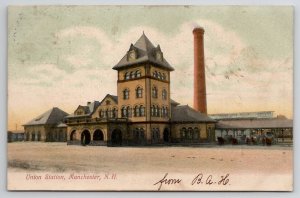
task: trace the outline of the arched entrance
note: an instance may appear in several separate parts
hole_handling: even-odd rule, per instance
[[[170,133],[168,128],[165,128],[163,134],[163,138],[164,142],[169,142],[170,140]]]
[[[103,141],[104,140],[104,136],[102,131],[99,129],[98,129],[94,132],[93,136],[93,140],[96,141]]]
[[[122,133],[120,129],[114,129],[111,135],[111,139],[112,145],[117,146],[117,145],[121,145],[122,143]]]
[[[70,135],[70,140],[72,141],[76,140],[76,130],[73,130]]]
[[[84,145],[88,145],[89,144],[91,140],[91,136],[89,131],[88,130],[84,130],[81,135],[81,144]]]

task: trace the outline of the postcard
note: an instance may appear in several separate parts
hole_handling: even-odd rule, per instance
[[[7,157],[7,189],[11,191],[201,191],[293,191],[293,6],[95,6],[8,6],[8,102]]]

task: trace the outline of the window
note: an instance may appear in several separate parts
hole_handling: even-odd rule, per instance
[[[166,80],[166,76],[164,72],[162,75],[162,80]]]
[[[139,109],[140,111],[140,116],[145,116],[145,107],[144,107],[141,105]]]
[[[186,133],[186,128],[183,127],[180,131],[181,139],[185,139]]]
[[[141,73],[140,70],[138,70],[135,72],[135,76],[136,78],[141,77]]]
[[[125,74],[125,80],[131,79],[130,78],[130,74],[131,73],[127,72]]]
[[[167,108],[168,107],[162,107],[161,112],[162,117],[168,117],[168,112],[166,111],[168,111]]]
[[[142,98],[143,89],[140,87],[139,86],[136,90],[136,98]]]
[[[128,106],[126,109],[127,113],[127,117],[131,117],[131,108]]]
[[[151,106],[151,116],[154,116],[154,106]]]
[[[158,79],[162,79],[162,76],[160,72],[158,72],[158,76],[157,77]]]
[[[108,108],[105,112],[105,117],[108,118],[109,118],[109,112]]]
[[[152,90],[152,96],[153,98],[157,98],[157,92],[158,92],[156,87],[153,87]]]
[[[135,76],[135,72],[131,71],[130,73],[130,77],[132,80]]]
[[[122,117],[127,117],[127,111],[126,107],[122,107],[121,114],[122,112]]]
[[[167,99],[167,91],[164,89],[162,92],[162,99],[165,100]]]
[[[154,70],[153,75],[156,79],[158,76],[158,75],[157,71],[155,71]]]
[[[140,110],[138,106],[135,106],[134,109],[134,115],[135,117],[139,117],[140,115]]]
[[[124,100],[129,99],[129,90],[127,89],[126,88],[123,92],[123,98]]]
[[[199,137],[199,132],[200,132],[198,128],[196,126],[194,129],[193,135],[193,139],[197,140]]]
[[[112,111],[112,118],[117,118],[117,109],[115,107]]]
[[[103,118],[104,116],[104,111],[100,110],[99,113],[100,118]]]

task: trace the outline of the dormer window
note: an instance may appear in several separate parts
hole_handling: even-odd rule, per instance
[[[135,58],[137,58],[137,54],[136,50],[133,49],[133,50],[128,51],[128,56],[127,54],[128,58],[127,56],[129,62],[130,61],[137,59]]]

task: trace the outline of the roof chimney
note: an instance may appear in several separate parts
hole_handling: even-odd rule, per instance
[[[194,38],[194,109],[201,112],[207,114],[206,91],[205,74],[204,51],[204,41],[203,37],[204,33],[204,29],[201,27],[196,27],[198,28],[194,28],[193,32]]]

